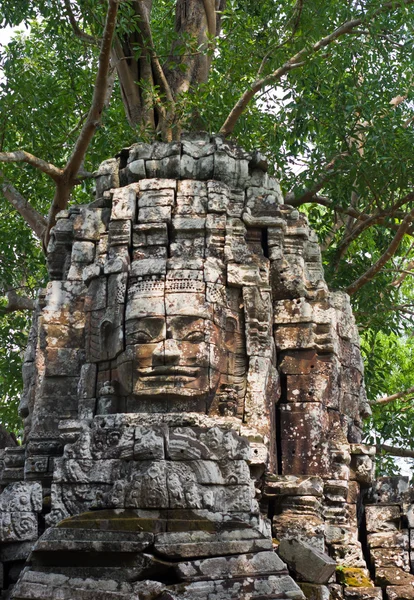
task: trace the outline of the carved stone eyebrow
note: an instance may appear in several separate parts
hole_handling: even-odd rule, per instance
[[[148,342],[155,342],[165,340],[165,318],[161,317],[148,317],[140,319],[134,319],[127,324],[127,332],[133,343],[140,333],[144,333],[148,335]]]
[[[199,317],[191,316],[177,316],[175,317],[171,317],[167,319],[167,336],[170,332],[175,339],[185,339],[189,334],[199,332],[205,334],[205,320]]]

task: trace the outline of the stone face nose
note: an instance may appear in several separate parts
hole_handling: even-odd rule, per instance
[[[164,343],[164,360],[165,364],[178,364],[181,354],[177,344],[174,339],[167,339]]]
[[[156,346],[152,353],[152,365],[155,366],[160,366],[164,364],[164,342],[159,342]]]

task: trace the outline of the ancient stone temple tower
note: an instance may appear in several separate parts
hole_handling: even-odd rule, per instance
[[[48,257],[50,282],[40,295],[24,363],[24,389],[20,409],[25,424],[24,445],[3,450],[1,467],[0,528],[3,598],[50,600],[250,600],[315,598],[380,599],[386,587],[390,600],[414,597],[409,561],[407,524],[411,524],[409,494],[403,481],[384,481],[372,487],[373,451],[360,443],[362,419],[368,412],[357,333],[346,294],[329,292],[324,279],[318,243],[303,214],[284,204],[277,180],[268,176],[266,163],[258,153],[247,153],[221,138],[200,134],[169,144],[137,144],[102,164],[96,175],[96,201],[61,212],[52,234]]]

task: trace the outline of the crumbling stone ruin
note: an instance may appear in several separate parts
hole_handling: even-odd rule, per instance
[[[13,444],[1,451],[0,548],[2,599],[27,600],[303,600],[353,600],[410,599],[414,597],[414,532],[413,497],[404,478],[373,479],[374,449],[361,443],[362,419],[370,412],[363,386],[363,369],[356,330],[347,295],[326,288],[317,239],[303,214],[284,204],[278,182],[267,174],[267,164],[259,153],[248,153],[221,138],[201,134],[183,136],[181,143],[136,144],[101,165],[96,175],[96,200],[87,206],[75,206],[59,214],[48,252],[50,283],[40,294],[24,362],[24,388],[20,408],[25,425],[23,445]]]

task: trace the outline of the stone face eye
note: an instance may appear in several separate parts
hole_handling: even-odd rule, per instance
[[[144,344],[145,343],[150,343],[153,339],[153,338],[148,332],[141,330],[137,332],[136,333],[136,342]]]
[[[204,332],[202,331],[192,331],[184,337],[184,340],[187,341],[195,343],[199,343],[204,341]]]

